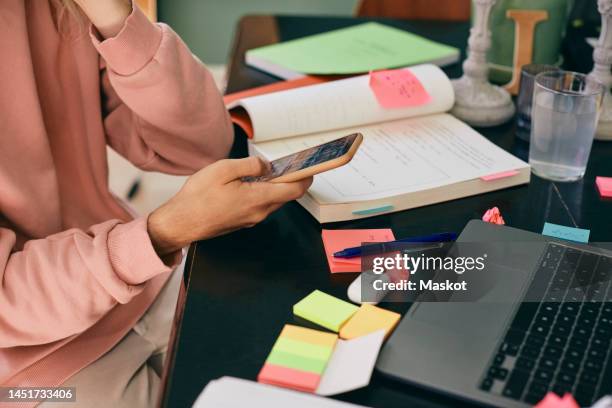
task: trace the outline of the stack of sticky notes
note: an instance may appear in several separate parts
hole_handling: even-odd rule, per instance
[[[380,330],[352,340],[338,340],[337,335],[316,330],[308,329],[286,324],[258,376],[259,382],[322,395],[334,395],[356,389],[365,386],[369,383],[376,360],[384,339],[384,332]]]
[[[395,238],[391,229],[355,229],[351,230],[322,230],[322,238],[329,266],[332,273],[349,272],[361,272],[361,257],[349,258],[334,258],[333,254],[347,248],[360,246],[364,243],[377,243],[394,241]]]
[[[318,290],[315,290],[303,299],[293,306],[293,313],[298,316],[335,332],[339,331],[343,324],[357,312],[358,307],[348,302],[339,299]]]
[[[384,340],[398,323],[400,315],[372,305],[363,305],[359,307],[320,291],[315,290],[294,306],[294,314],[340,334],[344,340],[340,340],[336,334],[290,325],[285,325],[258,376],[258,382],[324,395],[333,395],[366,386],[369,382],[381,346]]]
[[[612,177],[603,177],[599,176],[597,177],[596,178],[596,184],[599,192],[602,197],[607,198],[612,198]]]
[[[373,305],[365,304],[359,307],[318,290],[315,290],[295,305],[293,309],[295,315],[333,331],[338,332],[343,339],[352,339],[372,333],[382,329],[387,337],[391,333],[399,321],[401,316],[397,313],[389,311]]]
[[[328,362],[332,354],[338,337],[333,334],[286,324],[283,329],[258,376],[258,382],[271,384],[307,392],[315,392]]]

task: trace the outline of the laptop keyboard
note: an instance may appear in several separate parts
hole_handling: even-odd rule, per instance
[[[549,243],[525,298],[531,302],[523,302],[517,311],[498,350],[484,374],[479,386],[481,390],[532,404],[539,402],[549,390],[561,395],[567,392],[572,393],[581,406],[589,406],[599,397],[612,393],[612,302],[607,301],[612,298],[612,258],[557,244]]]

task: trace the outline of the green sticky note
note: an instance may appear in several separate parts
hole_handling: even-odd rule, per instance
[[[304,357],[325,361],[329,359],[333,351],[333,347],[325,346],[296,340],[284,337],[279,337],[273,347],[273,350],[289,354],[293,354]]]
[[[327,360],[321,360],[309,358],[294,354],[286,353],[273,349],[267,358],[266,363],[284,367],[318,374],[322,374],[327,364]]]
[[[327,294],[318,290],[317,289],[292,307],[295,315],[329,329],[333,331],[338,332],[343,324],[358,310],[357,306]]]
[[[275,72],[274,67],[305,74],[347,74],[364,73],[373,70],[401,67],[425,63],[432,63],[442,65],[457,61],[459,57],[459,49],[438,43],[400,29],[373,22],[369,22],[320,34],[258,48],[247,52],[246,59],[248,64]]]

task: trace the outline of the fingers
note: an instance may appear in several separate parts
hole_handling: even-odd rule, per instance
[[[300,197],[305,193],[312,183],[312,177],[298,182],[288,183],[268,183],[264,182],[256,183],[244,183],[250,190],[249,195],[245,195],[245,200],[250,196],[255,206],[249,215],[247,223],[244,227],[251,227],[259,223],[268,217],[268,215],[275,211],[287,202],[294,200]]]
[[[264,161],[257,157],[254,156],[242,159],[233,159],[223,160],[218,162],[218,168],[220,180],[224,183],[230,182],[245,177],[255,177],[263,175],[267,170],[267,166]]]
[[[262,200],[261,204],[265,205],[270,204],[280,204],[297,199],[303,196],[312,183],[312,178],[308,178],[300,181],[288,183],[252,183],[251,187],[259,194]]]

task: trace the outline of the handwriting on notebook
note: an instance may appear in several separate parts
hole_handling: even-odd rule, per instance
[[[431,101],[431,97],[417,77],[409,70],[404,69],[393,70],[373,71],[370,74],[370,87],[374,93],[380,105],[386,109],[391,109],[424,105]]]

